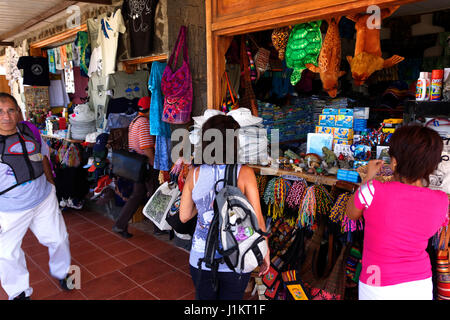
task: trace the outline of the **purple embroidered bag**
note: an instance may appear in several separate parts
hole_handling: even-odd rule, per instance
[[[187,28],[182,26],[179,32],[178,38],[171,56],[162,76],[161,85],[161,89],[164,96],[164,106],[162,116],[162,121],[174,124],[183,124],[189,122],[192,108],[193,93],[192,86],[192,80],[189,65],[189,61],[186,36]],[[173,71],[172,67],[175,55],[175,69],[177,63],[179,54],[182,46],[183,46],[183,64],[178,70]]]

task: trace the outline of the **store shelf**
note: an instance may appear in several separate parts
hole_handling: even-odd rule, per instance
[[[44,138],[51,139],[56,139],[63,140],[73,143],[82,143],[86,142],[84,140],[80,140],[68,139],[57,136],[44,135],[40,135]]]
[[[164,54],[149,56],[143,57],[139,57],[131,59],[130,59],[123,60],[119,61],[127,65],[135,65],[153,62],[158,61],[166,61],[168,57],[168,55],[164,53]]]
[[[338,180],[336,176],[331,176],[317,175],[300,172],[296,172],[287,170],[277,169],[274,168],[255,165],[249,165],[249,167],[253,168],[256,172],[262,175],[284,176],[286,175],[293,176],[305,179],[307,182],[332,186],[335,185]]]
[[[419,117],[426,117],[424,116],[432,117],[436,117],[440,116],[445,117],[450,117],[450,102],[446,101],[417,101],[411,100],[406,103],[406,110],[405,114],[407,122],[413,121]]]

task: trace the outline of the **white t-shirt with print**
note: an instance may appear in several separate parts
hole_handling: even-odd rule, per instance
[[[100,23],[100,27],[98,33],[98,38],[97,40],[102,50],[102,74],[105,76],[111,74],[115,72],[116,64],[116,59],[118,43],[119,33],[124,33],[126,29],[123,18],[121,13],[121,9],[118,9],[115,13],[110,16],[107,16],[101,19]]]

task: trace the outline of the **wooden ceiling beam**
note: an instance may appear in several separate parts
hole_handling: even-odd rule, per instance
[[[86,3],[96,4],[107,5],[112,5],[112,0],[81,0],[83,1],[79,1],[77,2]]]
[[[75,4],[79,1],[63,1],[44,13],[37,16],[24,23],[24,24],[0,35],[0,41],[11,37],[22,32],[35,25],[53,16],[66,9],[70,6]]]

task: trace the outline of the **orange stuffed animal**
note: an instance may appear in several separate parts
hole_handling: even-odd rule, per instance
[[[341,43],[338,25],[341,17],[334,19],[336,18],[327,19],[328,27],[327,31],[321,50],[319,57],[318,66],[311,64],[304,65],[311,71],[316,73],[320,73],[320,76],[324,90],[328,93],[330,97],[336,98],[338,86],[338,78],[345,74],[345,71],[340,71],[341,55]]]
[[[347,56],[347,59],[350,65],[355,85],[362,85],[369,77],[373,72],[385,68],[389,68],[404,60],[404,58],[397,55],[395,55],[388,59],[384,60],[382,56],[380,40],[380,28],[371,28],[369,29],[367,20],[371,17],[369,14],[364,13],[360,14],[347,16],[347,18],[355,22],[355,28],[357,32],[356,37],[356,42],[354,56],[355,57]],[[398,5],[393,7],[384,9],[381,10],[381,19],[388,17],[400,7]]]

